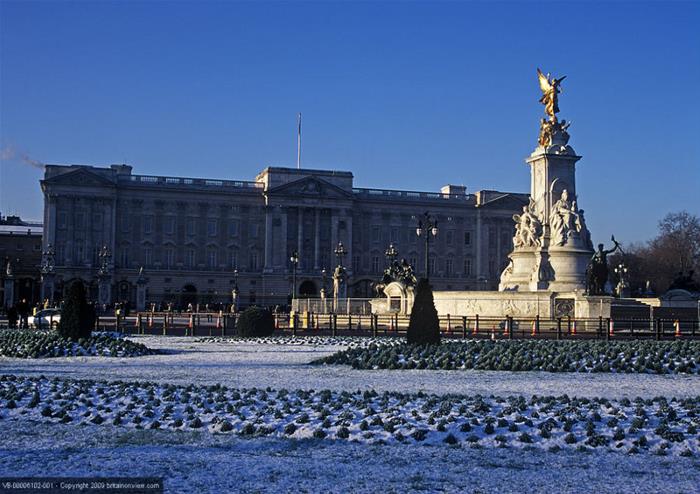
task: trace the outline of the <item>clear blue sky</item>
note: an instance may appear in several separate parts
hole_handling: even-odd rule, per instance
[[[529,170],[522,160],[535,148],[541,114],[535,68],[566,76],[559,117],[572,121],[570,143],[582,157],[577,174],[580,206],[585,209],[594,240],[608,240],[613,232],[624,243],[653,237],[658,219],[669,212],[685,209],[700,215],[700,3],[660,2],[568,3],[364,3],[50,2],[0,2],[0,134],[3,158],[0,174],[0,211],[41,219],[40,171],[21,157],[49,163],[109,164],[127,161],[140,174],[249,179],[267,165],[296,165],[296,113],[304,114],[303,167],[352,170],[357,186],[436,191],[446,183],[464,184],[471,192],[483,188],[528,192]]]

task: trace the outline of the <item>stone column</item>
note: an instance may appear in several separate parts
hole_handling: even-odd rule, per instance
[[[264,271],[268,272],[272,271],[272,267],[273,263],[272,257],[273,237],[272,239],[273,221],[273,208],[270,206],[266,206],[265,211],[265,242],[264,253],[265,257],[264,262]]]
[[[46,249],[49,244],[56,246],[56,234],[57,208],[56,204],[57,200],[53,194],[47,194],[48,212],[47,218],[45,226],[46,228],[43,248]]]
[[[286,266],[287,260],[289,256],[287,241],[288,231],[288,208],[281,208],[281,241],[280,245],[278,249],[280,252],[278,267],[283,268]]]
[[[316,271],[320,269],[320,209],[316,208],[315,211],[315,235],[314,239],[315,243],[314,260],[314,268]]]
[[[331,208],[331,245],[330,259],[332,260],[330,264],[334,266],[335,260],[335,256],[334,251],[337,246],[338,242],[338,218],[337,211]]]
[[[482,242],[483,234],[482,230],[483,228],[481,214],[481,210],[477,210],[477,217],[475,237],[476,247],[476,251],[474,271],[477,279],[477,283],[479,283],[479,278],[483,277],[482,268]]]
[[[303,221],[304,211],[302,207],[298,207],[298,213],[297,236],[297,251],[300,260],[298,268],[303,269]]]
[[[347,255],[346,268],[349,275],[352,274],[352,270],[353,234],[353,224],[352,211],[348,211],[346,218],[346,225],[347,237],[346,241],[347,243],[346,247]]]

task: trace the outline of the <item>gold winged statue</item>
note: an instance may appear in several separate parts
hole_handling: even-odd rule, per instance
[[[561,91],[560,84],[566,77],[566,75],[558,79],[551,77],[549,73],[545,76],[538,67],[537,69],[539,84],[543,95],[538,102],[542,103],[545,107],[545,112],[553,123],[557,121],[556,115],[559,111],[558,102],[558,95]]]

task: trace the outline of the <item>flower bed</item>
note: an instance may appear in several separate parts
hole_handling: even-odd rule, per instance
[[[700,374],[700,342],[687,340],[670,342],[638,341],[605,342],[599,341],[570,341],[566,342],[547,340],[524,341],[518,340],[506,341],[468,340],[461,342],[451,342],[436,346],[413,346],[406,344],[388,346],[380,345],[370,345],[366,347],[350,348],[312,362],[312,364],[335,364],[348,365],[360,369],[438,369],[442,370],[463,369],[521,371],[576,372],[625,372],[665,374],[670,373]]]
[[[542,396],[508,398],[455,395],[438,396],[423,394],[379,393],[372,391],[341,392],[304,390],[236,389],[220,385],[202,386],[180,386],[142,382],[108,382],[0,375],[0,418],[98,426],[105,424],[136,429],[198,430],[251,437],[269,436],[357,441],[363,443],[414,443],[461,447],[499,447],[590,450],[601,449],[631,453],[649,452],[662,455],[695,456],[699,455],[700,397],[680,400],[659,397],[652,399],[616,400]]]
[[[14,330],[0,330],[0,356],[20,358],[37,358],[75,356],[135,357],[157,353],[140,343],[133,342],[110,333],[94,333],[90,338],[74,341],[61,337],[56,331],[46,330]]]
[[[204,337],[196,339],[195,342],[214,343],[229,343],[234,344],[238,343],[270,345],[311,346],[347,346],[351,348],[362,347],[367,347],[373,344],[377,346],[382,345],[390,345],[403,343],[404,339],[399,337],[377,337],[379,338],[360,336],[292,336],[277,335],[279,336],[257,337],[241,337],[237,336],[223,337]]]

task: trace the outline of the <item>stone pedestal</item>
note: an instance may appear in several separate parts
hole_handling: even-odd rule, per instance
[[[531,193],[530,204],[524,208],[522,214],[514,215],[516,223],[516,234],[514,238],[514,249],[509,256],[511,262],[501,275],[499,291],[522,291],[533,292],[541,290],[563,292],[584,291],[586,287],[586,270],[593,253],[590,237],[584,218],[584,211],[578,208],[575,178],[575,167],[580,158],[568,144],[568,135],[561,124],[556,124],[557,131],[553,134],[551,144],[547,146],[539,145],[526,161],[531,166]]]
[[[146,307],[146,301],[147,285],[144,281],[140,283],[137,283],[136,292],[136,310],[140,312],[145,311]]]
[[[5,307],[9,307],[14,305],[14,287],[15,281],[13,276],[7,276],[4,281],[4,300],[3,302]]]
[[[104,276],[99,278],[98,283],[98,297],[100,305],[110,305],[112,302],[112,281],[111,276]]]
[[[53,303],[55,288],[55,273],[44,273],[41,278],[42,284],[42,300],[49,300],[50,303]]]

